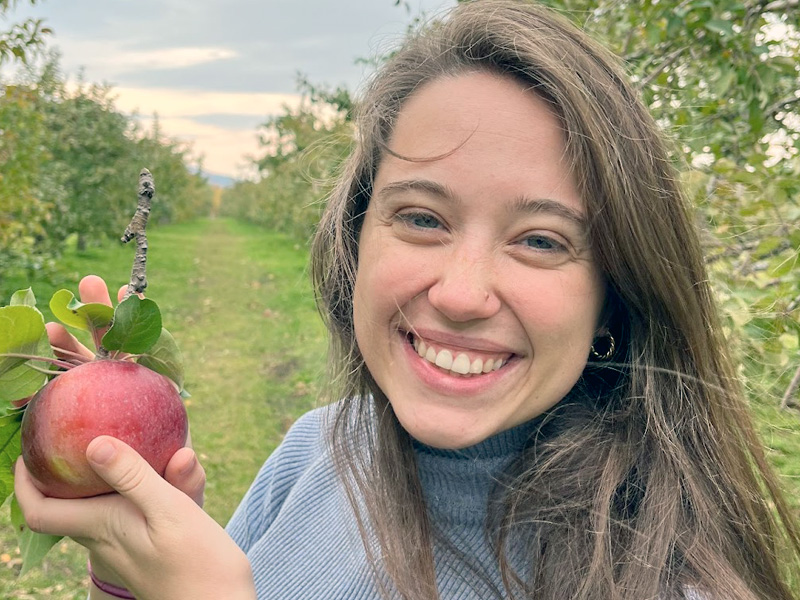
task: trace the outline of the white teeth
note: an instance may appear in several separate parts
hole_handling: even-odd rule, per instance
[[[437,359],[437,354],[433,347],[428,347],[427,351],[424,358],[429,362],[434,363],[434,365]]]
[[[434,364],[439,367],[448,370],[450,370],[453,364],[453,357],[451,352],[447,350],[441,350],[436,356]]]
[[[471,361],[469,356],[465,353],[459,353],[454,359],[452,351],[444,349],[438,352],[434,347],[428,345],[423,341],[415,337],[413,343],[419,356],[431,363],[443,369],[451,371],[451,373],[468,377],[472,375],[483,374],[500,369],[507,362],[502,359],[485,359],[477,358]]]
[[[462,353],[456,357],[451,366],[450,370],[456,373],[464,375],[468,374],[470,371],[470,362],[469,358],[466,354]]]

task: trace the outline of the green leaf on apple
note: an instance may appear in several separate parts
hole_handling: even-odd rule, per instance
[[[45,363],[29,360],[5,372],[0,377],[0,405],[23,399],[36,393],[48,380],[48,375],[31,367],[31,364],[56,372],[55,367],[49,366]],[[47,335],[45,333],[40,337],[38,345],[33,354],[39,357],[48,358],[55,358]]]
[[[107,331],[102,340],[102,344],[107,350],[138,354],[146,353],[158,340],[161,335],[162,327],[161,313],[157,305],[153,300],[140,298],[136,295],[131,295],[120,303],[115,309],[111,328]]]
[[[63,536],[59,536],[37,533],[30,530],[25,522],[23,515],[15,496],[11,500],[11,522],[17,534],[22,560],[22,565],[19,577],[23,576],[34,567],[39,565],[45,556],[53,546],[61,540]]]
[[[18,354],[52,358],[53,354],[44,326],[43,316],[30,302],[36,303],[30,290],[23,290],[12,295],[12,302],[18,302],[12,306],[0,308],[0,405],[30,396],[46,383],[47,375],[30,367],[31,362],[27,359],[17,356],[3,356],[3,354]]]
[[[20,305],[32,307],[36,307],[36,300],[31,288],[16,291],[11,297],[10,306],[16,306]]]
[[[23,305],[0,307],[0,376],[26,362],[26,358],[11,356],[2,356],[6,354],[20,354],[31,355],[35,354],[43,336],[46,337],[43,315],[35,308]]]
[[[50,308],[56,318],[66,325],[84,330],[94,330],[107,326],[111,321],[114,315],[114,309],[110,306],[99,303],[80,303],[71,291],[63,289],[55,293],[49,303]]]
[[[23,410],[15,410],[0,417],[0,506],[13,491],[13,469],[15,462],[21,453],[21,425]]]
[[[175,382],[182,394],[182,396],[185,391],[183,387],[184,383],[184,371],[182,355],[178,346],[173,337],[166,329],[162,328],[160,336],[156,342],[146,353],[141,355],[137,360],[138,363],[165,376]]]
[[[34,394],[46,383],[47,379],[46,375],[23,364],[0,376],[0,402],[4,403],[8,403],[26,398]]]

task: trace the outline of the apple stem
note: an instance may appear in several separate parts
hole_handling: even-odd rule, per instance
[[[48,375],[52,375],[56,376],[61,374],[66,371],[55,371],[29,364],[27,367],[32,370]],[[77,365],[71,365],[66,369],[68,370],[75,367]]]
[[[147,287],[146,270],[146,263],[148,244],[146,234],[146,227],[151,208],[151,202],[155,192],[154,178],[148,169],[144,168],[140,171],[139,178],[138,199],[137,208],[129,224],[126,228],[121,239],[122,243],[127,243],[136,238],[136,251],[131,272],[130,281],[121,301],[134,294],[142,294]],[[110,358],[110,352],[101,344],[99,340],[95,340],[97,351],[96,356],[100,359]]]
[[[81,362],[88,362],[92,360],[92,359],[82,354],[64,349],[59,347],[53,346],[52,348],[55,353],[62,355],[68,356],[72,358]]]
[[[68,369],[75,368],[76,364],[54,358],[44,357],[19,353],[5,353],[0,354],[0,358],[20,358],[35,361],[46,362],[62,368]],[[28,367],[36,370],[40,370],[40,368],[33,365],[27,365]],[[47,372],[52,373],[52,371],[48,371]]]

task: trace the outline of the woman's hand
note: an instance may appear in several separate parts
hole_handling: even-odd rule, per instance
[[[239,597],[231,589],[215,595],[211,584],[202,583],[202,576],[215,578],[222,585],[228,576],[245,574],[245,594],[253,587],[246,558],[220,527],[201,510],[205,484],[205,474],[187,438],[187,447],[177,451],[168,464],[163,479],[132,449],[119,440],[105,437],[94,440],[87,451],[90,464],[97,467],[98,474],[121,493],[80,500],[61,500],[44,497],[33,484],[22,460],[18,461],[15,479],[15,492],[29,526],[35,531],[70,536],[89,549],[93,570],[100,580],[131,588],[141,598],[227,597]],[[56,356],[67,358],[75,354],[91,359],[95,353],[82,344],[59,323],[47,323],[47,332]],[[78,284],[81,302],[112,305],[107,286],[101,278],[89,275]],[[91,459],[102,445],[106,441],[114,452],[113,457],[101,464]],[[194,566],[200,573],[191,575],[184,585],[184,574]],[[118,301],[122,298],[127,286],[122,286],[118,293]],[[208,590],[188,591],[198,584]]]
[[[100,578],[124,585],[140,600],[177,600],[187,598],[256,598],[248,558],[220,526],[198,506],[196,492],[203,489],[204,475],[191,449],[185,448],[177,452],[167,467],[168,479],[179,485],[180,489],[161,477],[131,448],[116,438],[101,436],[92,441],[87,450],[87,459],[94,470],[119,493],[84,499],[59,499],[44,497],[33,484],[22,460],[17,461],[15,476],[15,493],[28,526],[34,531],[71,537],[89,549],[95,572]]]

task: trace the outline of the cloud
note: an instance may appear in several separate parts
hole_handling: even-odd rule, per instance
[[[91,65],[92,73],[98,73],[105,78],[130,71],[183,69],[233,59],[240,56],[239,52],[230,47],[220,46],[190,46],[160,47],[156,49],[142,49],[132,45],[133,41],[98,39],[92,39],[64,35],[57,38],[68,70],[87,64]]]
[[[163,117],[188,117],[212,114],[267,115],[282,112],[284,106],[296,106],[300,100],[300,96],[296,94],[233,92],[231,93],[207,91],[208,92],[154,88],[114,87],[113,92],[116,97],[116,107],[124,112],[148,114],[156,112]]]
[[[157,50],[139,51],[123,51],[110,56],[105,56],[98,59],[97,64],[107,66],[114,66],[121,70],[146,68],[151,69],[171,69],[184,68],[237,57],[238,53],[228,48],[214,47],[182,47],[178,48],[166,48]]]
[[[295,94],[201,92],[179,90],[120,87],[113,90],[117,109],[128,114],[138,114],[143,127],[148,128],[152,125],[152,115],[157,112],[162,133],[170,138],[187,143],[193,148],[193,154],[204,156],[204,167],[207,171],[229,175],[240,174],[246,176],[252,174],[245,156],[260,154],[256,126],[270,115],[281,113],[286,106],[294,107],[300,103],[300,96]]]

